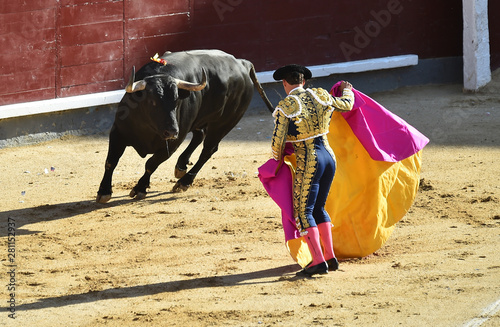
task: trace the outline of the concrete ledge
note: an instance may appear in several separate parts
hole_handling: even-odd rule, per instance
[[[123,90],[112,91],[62,98],[30,102],[0,106],[0,119],[33,115],[90,107],[119,103],[124,94]],[[354,73],[378,70],[413,66],[418,64],[418,55],[403,55],[389,57],[347,62],[313,66],[309,66],[314,78],[325,77],[334,74],[339,74]],[[257,76],[261,84],[275,82],[272,76],[273,71],[257,72]]]
[[[400,56],[396,56],[363,60],[312,66],[308,66],[312,73],[313,78],[326,77],[335,74],[357,73],[378,70],[397,68],[410,66],[414,66],[418,64],[418,55],[402,55]],[[273,72],[270,71],[266,72],[256,73],[260,83],[266,83],[277,82],[272,78]]]
[[[120,101],[124,94],[124,90],[116,90],[118,91],[113,91],[89,94],[78,96],[45,100],[0,106],[0,119],[25,116],[46,113],[62,111],[66,110],[97,106],[116,103]]]

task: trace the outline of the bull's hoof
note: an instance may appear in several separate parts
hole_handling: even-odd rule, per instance
[[[178,179],[182,178],[185,174],[186,176],[187,169],[180,169],[176,167],[174,173],[175,177]]]
[[[146,198],[146,193],[144,192],[136,192],[135,188],[134,190],[133,188],[129,194],[130,197],[135,199],[136,200],[142,200]]]
[[[100,195],[98,194],[96,198],[96,202],[99,203],[104,204],[108,202],[111,198],[111,194],[104,195]]]
[[[189,187],[189,185],[184,185],[178,182],[173,186],[172,192],[178,193],[185,192]]]

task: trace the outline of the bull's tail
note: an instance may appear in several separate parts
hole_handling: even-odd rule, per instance
[[[274,112],[274,108],[270,101],[267,97],[264,90],[258,80],[256,74],[255,69],[253,65],[251,65],[250,76],[261,97],[265,103],[270,112],[272,113]]]

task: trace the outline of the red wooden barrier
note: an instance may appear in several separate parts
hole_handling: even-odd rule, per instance
[[[313,65],[405,54],[417,54],[421,58],[460,56],[462,52],[462,15],[461,0],[433,1],[377,0],[358,2],[347,0],[319,0],[311,2],[300,0],[281,1],[261,0],[64,0],[31,0],[27,1],[1,1],[0,6],[0,77],[3,86],[0,90],[0,105],[115,90],[123,87],[133,65],[138,67],[149,61],[149,57],[158,52],[205,48],[217,48],[251,60],[259,71],[272,70],[281,65],[293,62],[309,65]],[[493,66],[499,67],[500,22],[490,19]],[[490,14],[500,5],[490,2]]]

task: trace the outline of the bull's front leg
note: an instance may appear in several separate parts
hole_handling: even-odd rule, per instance
[[[107,203],[111,199],[112,191],[112,176],[115,169],[117,165],[119,160],[123,154],[125,150],[126,146],[121,140],[115,128],[110,134],[108,152],[105,165],[105,170],[104,175],[99,188],[96,199],[96,202],[101,203]]]
[[[165,148],[153,154],[153,156],[147,160],[145,167],[145,171],[144,175],[140,178],[138,182],[130,192],[129,196],[137,200],[141,200],[145,198],[147,193],[146,189],[150,187],[150,178],[159,165],[165,161],[170,157],[170,152]]]

